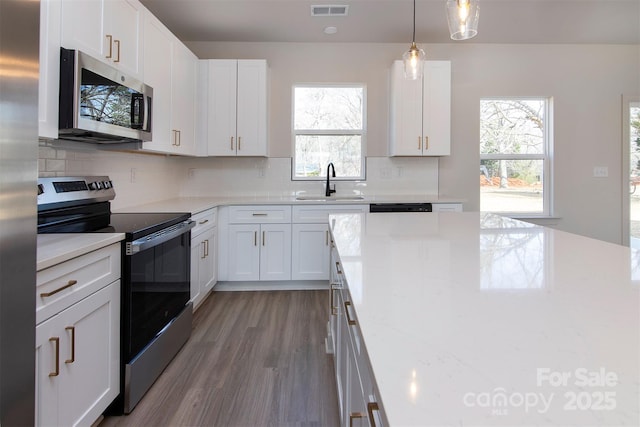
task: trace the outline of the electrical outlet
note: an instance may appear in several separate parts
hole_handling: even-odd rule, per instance
[[[593,177],[604,178],[604,177],[608,177],[608,167],[604,166],[597,166],[593,168]]]
[[[135,168],[131,168],[130,177],[130,182],[135,184],[137,176],[137,169]]]

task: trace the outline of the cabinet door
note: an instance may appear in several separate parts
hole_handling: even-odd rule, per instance
[[[329,280],[329,256],[330,252],[328,226],[327,224],[292,224],[292,280]]]
[[[61,22],[61,39],[62,47],[69,49],[78,49],[92,56],[96,59],[106,62],[110,61],[105,56],[105,47],[108,46],[108,41],[105,36],[104,27],[104,14],[105,2],[102,0],[66,0],[61,2],[62,7]]]
[[[422,156],[422,131],[423,109],[422,103],[423,85],[423,80],[408,80],[404,78],[403,61],[395,61],[392,67],[391,86],[390,152],[391,156]]]
[[[172,152],[176,147],[172,145],[173,139],[173,134],[171,130],[171,116],[172,112],[171,101],[172,34],[164,27],[164,25],[149,13],[145,13],[144,47],[144,77],[145,83],[153,87],[152,136],[152,141],[143,143],[143,148],[152,151]]]
[[[135,0],[113,0],[105,2],[104,9],[106,53],[111,52],[111,63],[115,66],[131,76],[142,80],[142,31],[143,9],[142,5]],[[107,34],[112,37],[106,37]]]
[[[451,71],[451,65],[450,61],[426,61],[424,69],[424,78],[423,123],[423,154],[429,156],[437,156],[450,155],[450,123]]]
[[[208,132],[208,155],[213,156],[235,156],[237,143],[236,136],[236,98],[237,76],[237,60],[209,60],[209,68],[208,117],[209,121]]]
[[[58,425],[59,408],[58,401],[60,397],[59,386],[61,379],[60,363],[65,363],[59,359],[61,347],[68,348],[67,338],[64,333],[64,323],[59,314],[36,326],[35,361],[35,426]]]
[[[38,94],[39,118],[39,137],[46,138],[58,138],[59,116],[59,95],[61,28],[61,3],[56,0],[41,0],[40,5],[40,41],[39,58],[40,62],[39,73],[39,90]]]
[[[256,224],[234,224],[228,226],[229,240],[228,263],[229,267],[228,276],[228,280],[233,281],[254,281],[260,279],[260,249],[259,242],[260,226]]]
[[[260,270],[260,280],[291,280],[291,224],[261,224],[261,231]]]
[[[95,293],[61,313],[64,317],[64,330],[70,345],[60,348],[61,370],[65,377],[60,386],[60,395],[59,425],[91,425],[100,415],[119,393],[120,371],[119,367],[120,347],[119,331],[120,317],[120,282],[118,281]]]
[[[212,288],[215,283],[215,269],[217,253],[216,250],[216,228],[211,228],[203,233],[202,250],[200,260],[199,275],[200,289],[203,299]]]
[[[348,344],[349,334],[342,292],[335,292],[337,308],[336,320],[337,326],[336,334],[335,363],[336,379],[340,417],[343,426],[348,425],[347,402],[348,362],[349,358],[348,349]]]
[[[267,156],[267,64],[265,60],[238,60],[237,73],[237,155],[242,156]]]
[[[197,59],[191,51],[178,42],[174,42],[173,46],[171,87],[172,93],[171,102],[172,112],[171,116],[173,144],[176,148],[175,153],[186,155],[195,154],[195,109],[197,69]]]

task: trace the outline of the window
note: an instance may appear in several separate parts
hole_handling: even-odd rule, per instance
[[[546,98],[505,98],[501,99],[481,99],[480,104],[480,210],[484,211],[539,216],[550,215],[550,160],[550,100]]]
[[[327,165],[332,161],[336,172],[336,179],[349,180],[365,179],[364,154],[365,124],[365,89],[363,85],[299,85],[294,87],[293,129],[294,139],[294,152],[292,170],[292,179],[313,180],[326,178]]]

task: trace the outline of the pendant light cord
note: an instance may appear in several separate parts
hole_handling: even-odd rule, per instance
[[[415,39],[416,15],[416,0],[413,0],[413,33],[412,42],[415,43]]]

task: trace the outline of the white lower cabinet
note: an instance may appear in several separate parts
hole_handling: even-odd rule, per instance
[[[380,408],[375,390],[372,373],[355,314],[347,284],[343,277],[337,253],[333,249],[331,259],[331,274],[329,336],[328,340],[332,343],[340,417],[342,427],[365,426],[380,426],[384,425],[379,414]]]
[[[215,285],[217,280],[217,234],[216,217],[217,209],[213,208],[197,214],[192,217],[196,224],[191,233],[191,286],[190,291],[191,301],[193,302],[194,310],[198,308]]]
[[[329,271],[330,243],[328,224],[329,215],[335,213],[360,213],[368,211],[368,205],[335,205],[331,206],[309,205],[292,206],[292,267],[291,280],[329,280],[330,276]]]
[[[229,228],[229,263],[228,280],[233,281],[280,280],[291,280],[291,224],[231,224]]]
[[[36,326],[36,425],[67,426],[90,426],[101,414],[119,393],[119,327],[120,305],[120,281],[118,280]]]

